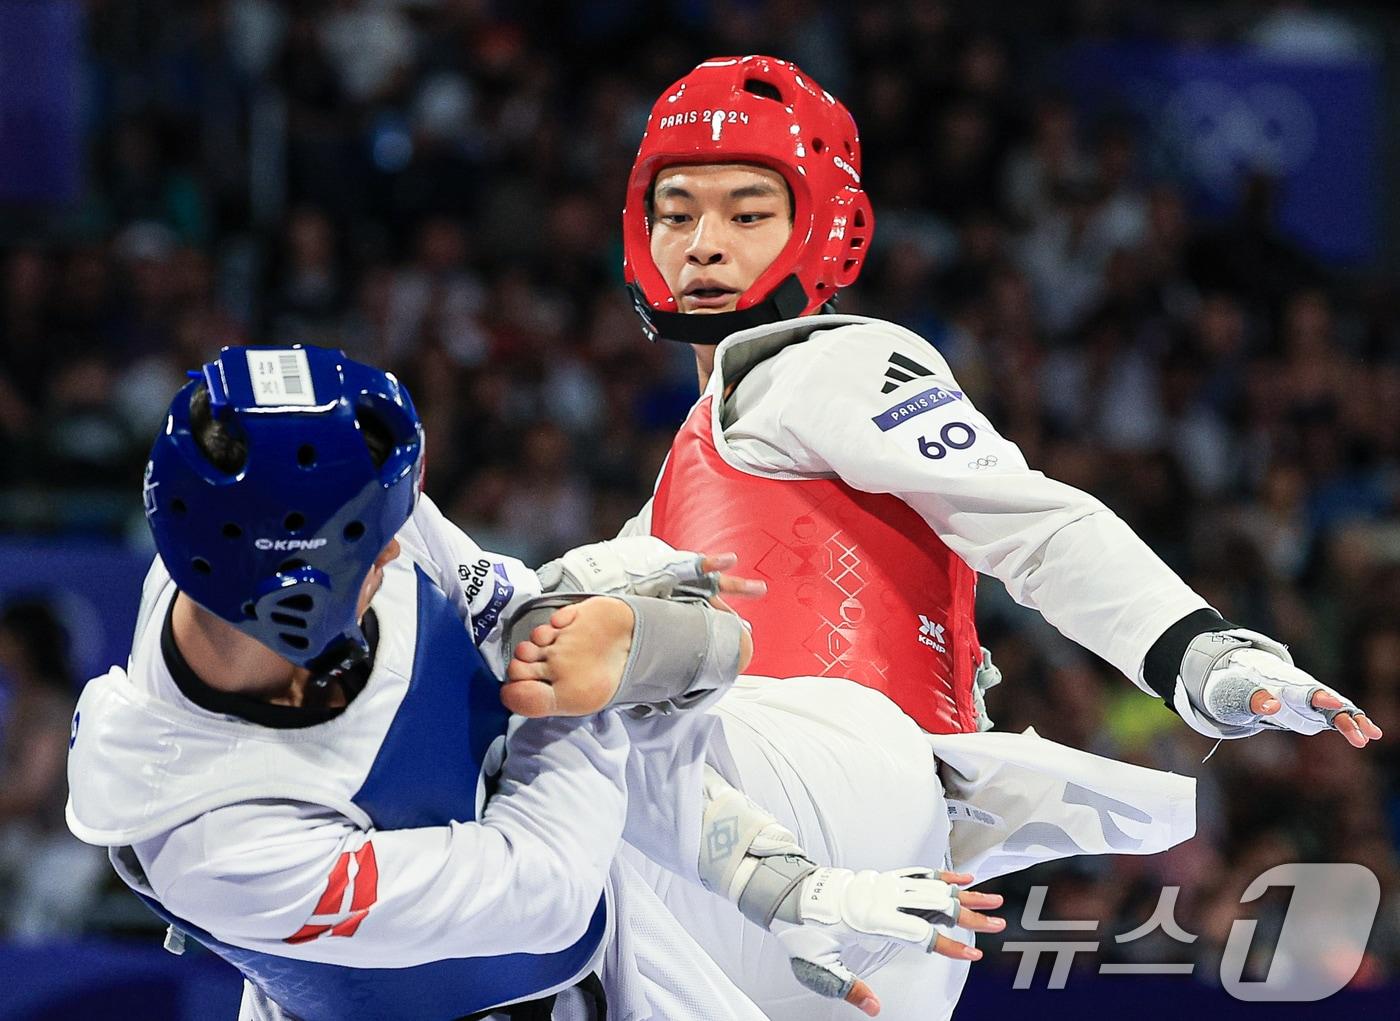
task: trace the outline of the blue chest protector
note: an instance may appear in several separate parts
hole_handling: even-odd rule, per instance
[[[410,686],[354,802],[383,830],[433,826],[474,819],[477,782],[491,742],[505,734],[508,715],[499,700],[499,683],[489,670],[452,604],[420,570],[417,577],[417,642]],[[304,1021],[449,1021],[558,986],[579,976],[600,944],[606,928],[606,904],[601,899],[586,933],[576,944],[554,953],[447,959],[407,968],[361,968],[302,961],[231,946],[143,897],[156,913],[225,959],[288,1013]]]

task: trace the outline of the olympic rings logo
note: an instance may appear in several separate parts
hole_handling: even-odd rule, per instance
[[[974,470],[984,469],[994,467],[999,463],[996,455],[987,455],[968,462],[968,468]]]

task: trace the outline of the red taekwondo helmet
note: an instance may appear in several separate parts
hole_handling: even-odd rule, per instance
[[[629,181],[623,217],[624,277],[648,337],[711,345],[740,330],[817,311],[857,278],[873,232],[873,211],[860,181],[860,147],[855,122],[844,106],[792,63],[764,55],[708,59],[665,91],[652,110]],[[739,298],[734,312],[690,315],[682,313],[650,254],[649,200],[658,172],[673,165],[747,162],[777,171],[786,181],[793,199],[793,231],[786,245],[768,269]]]

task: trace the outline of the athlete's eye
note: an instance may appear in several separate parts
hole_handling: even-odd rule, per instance
[[[685,213],[660,213],[657,218],[659,222],[672,226],[678,226],[690,220],[690,215]]]
[[[774,214],[766,212],[756,212],[752,213],[744,213],[738,214],[734,217],[735,221],[741,224],[754,224],[772,218]]]

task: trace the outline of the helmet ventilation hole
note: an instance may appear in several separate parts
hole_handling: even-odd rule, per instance
[[[304,593],[279,599],[277,605],[291,610],[303,612],[309,612],[313,607],[314,603],[312,597]]]
[[[174,513],[182,515],[187,512],[187,507],[185,503],[182,499],[176,498],[170,502],[171,509]]]
[[[229,539],[237,539],[243,534],[240,526],[232,522],[227,522],[222,527],[222,532],[223,536]]]
[[[196,557],[191,560],[191,566],[194,571],[202,575],[208,575],[212,574],[212,567],[209,561],[201,557]]]
[[[283,626],[288,626],[303,629],[307,627],[307,622],[305,618],[275,611],[270,614],[270,618],[273,622]]]
[[[250,601],[244,603],[242,607],[242,611],[245,617],[249,619],[256,619],[257,617],[255,604]]]
[[[305,636],[286,633],[279,633],[278,637],[287,645],[298,651],[305,651],[309,646],[309,641]]]
[[[745,80],[743,87],[745,91],[762,98],[783,102],[782,92],[772,83],[756,78],[750,78]]]
[[[305,524],[305,518],[300,512],[290,512],[284,519],[283,525],[286,530],[295,532],[301,529]]]
[[[813,138],[811,141],[811,147],[814,153],[819,154],[823,152],[826,147],[824,141],[820,138]]]
[[[281,573],[290,573],[309,565],[303,560],[299,559],[290,559],[280,564],[278,570]]]
[[[862,228],[866,227],[867,223],[865,214],[863,210],[858,208],[853,212],[853,225],[858,228]]]
[[[353,542],[361,538],[365,533],[366,529],[364,523],[357,521],[353,521],[345,526],[343,533],[345,540]]]
[[[316,462],[316,452],[315,447],[309,444],[305,444],[299,447],[297,454],[297,462],[303,468],[310,468],[314,466]]]

